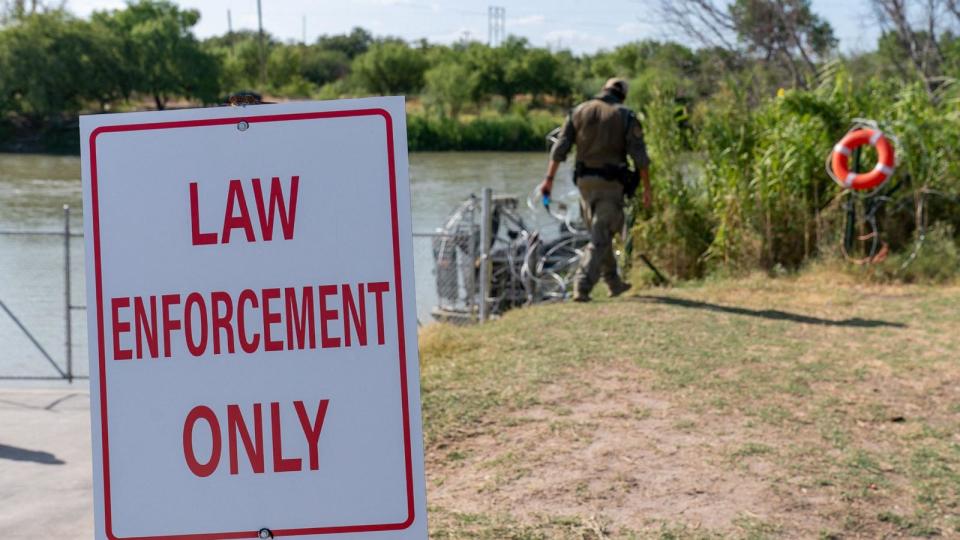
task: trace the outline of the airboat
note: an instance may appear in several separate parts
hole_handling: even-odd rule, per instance
[[[488,259],[490,270],[486,310],[493,317],[513,308],[537,303],[563,301],[570,294],[573,276],[590,237],[580,217],[579,204],[571,202],[578,199],[575,189],[553,204],[543,204],[551,218],[551,224],[538,228],[532,226],[522,217],[520,200],[516,197],[495,197],[491,199]],[[477,321],[481,303],[481,228],[483,220],[480,198],[472,194],[455,208],[433,237],[432,244],[437,304],[432,310],[432,317],[439,321],[460,323]],[[539,195],[535,189],[527,198],[527,207],[535,212],[544,210],[538,206]]]

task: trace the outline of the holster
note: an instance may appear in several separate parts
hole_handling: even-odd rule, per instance
[[[609,164],[602,167],[588,167],[582,162],[577,162],[574,171],[574,184],[576,185],[579,178],[585,176],[597,176],[607,180],[620,182],[623,186],[625,196],[632,197],[635,193],[639,185],[640,181],[639,171],[632,170],[625,164],[613,165]]]

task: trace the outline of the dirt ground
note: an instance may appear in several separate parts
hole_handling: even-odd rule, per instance
[[[507,317],[503,328],[440,330],[423,340],[427,428],[439,425],[428,439],[427,472],[432,538],[835,538],[960,537],[960,433],[960,388],[958,291],[911,288],[863,289],[786,282],[771,287],[753,284],[670,291],[592,305],[583,332],[604,335],[623,344],[603,351],[576,348],[575,318],[535,313],[541,309],[562,311],[576,307],[539,308]],[[516,336],[540,336],[546,348],[553,344],[568,354],[523,354],[511,340]],[[506,382],[513,389],[496,391],[453,382],[460,377]],[[638,331],[619,331],[615,321],[641,317],[657,320]],[[455,402],[482,406],[485,412],[458,421]],[[441,394],[444,411],[432,420],[431,393]],[[658,326],[674,328],[671,345],[656,337]],[[715,344],[704,352],[703,338]]]
[[[430,503],[455,512],[497,512],[505,508],[517,516],[586,516],[595,533],[643,528],[652,522],[684,520],[695,530],[700,527],[725,529],[746,509],[760,515],[788,514],[796,503],[785,498],[756,476],[763,471],[739,470],[726,466],[728,448],[743,436],[741,425],[721,416],[697,417],[670,404],[669,396],[637,391],[642,372],[628,363],[587,370],[582,377],[544,388],[541,405],[509,416],[503,431],[474,438],[447,453],[430,453],[428,467]],[[505,474],[495,464],[521,464]],[[464,455],[463,459],[447,459],[453,451]],[[688,428],[701,423],[706,428],[694,432]]]

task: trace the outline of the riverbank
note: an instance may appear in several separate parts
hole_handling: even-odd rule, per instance
[[[429,327],[421,335],[428,482],[432,538],[876,538],[894,536],[952,536],[960,533],[960,443],[958,335],[960,287],[863,286],[842,275],[810,273],[794,278],[772,279],[761,277],[667,290],[647,290],[619,300],[520,309],[489,325],[469,328]]]
[[[509,113],[511,114],[487,114],[467,116],[457,119],[415,112],[409,113],[407,118],[408,148],[410,152],[429,151],[543,151],[546,147],[545,134],[562,123],[563,116],[546,111]],[[40,127],[14,124],[10,121],[0,121],[0,152],[27,153],[80,154],[78,117],[70,117]]]
[[[15,122],[10,119],[0,119],[0,153],[23,153],[40,154],[79,155],[80,151],[79,140],[79,119],[75,117],[68,117],[55,122],[51,122],[40,126],[36,126],[21,122]]]

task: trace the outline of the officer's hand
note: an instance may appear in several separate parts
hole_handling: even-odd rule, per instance
[[[544,179],[539,186],[539,191],[542,196],[550,196],[552,189],[553,181],[550,179]]]
[[[643,194],[643,208],[649,210],[652,205],[652,189],[644,189]]]

